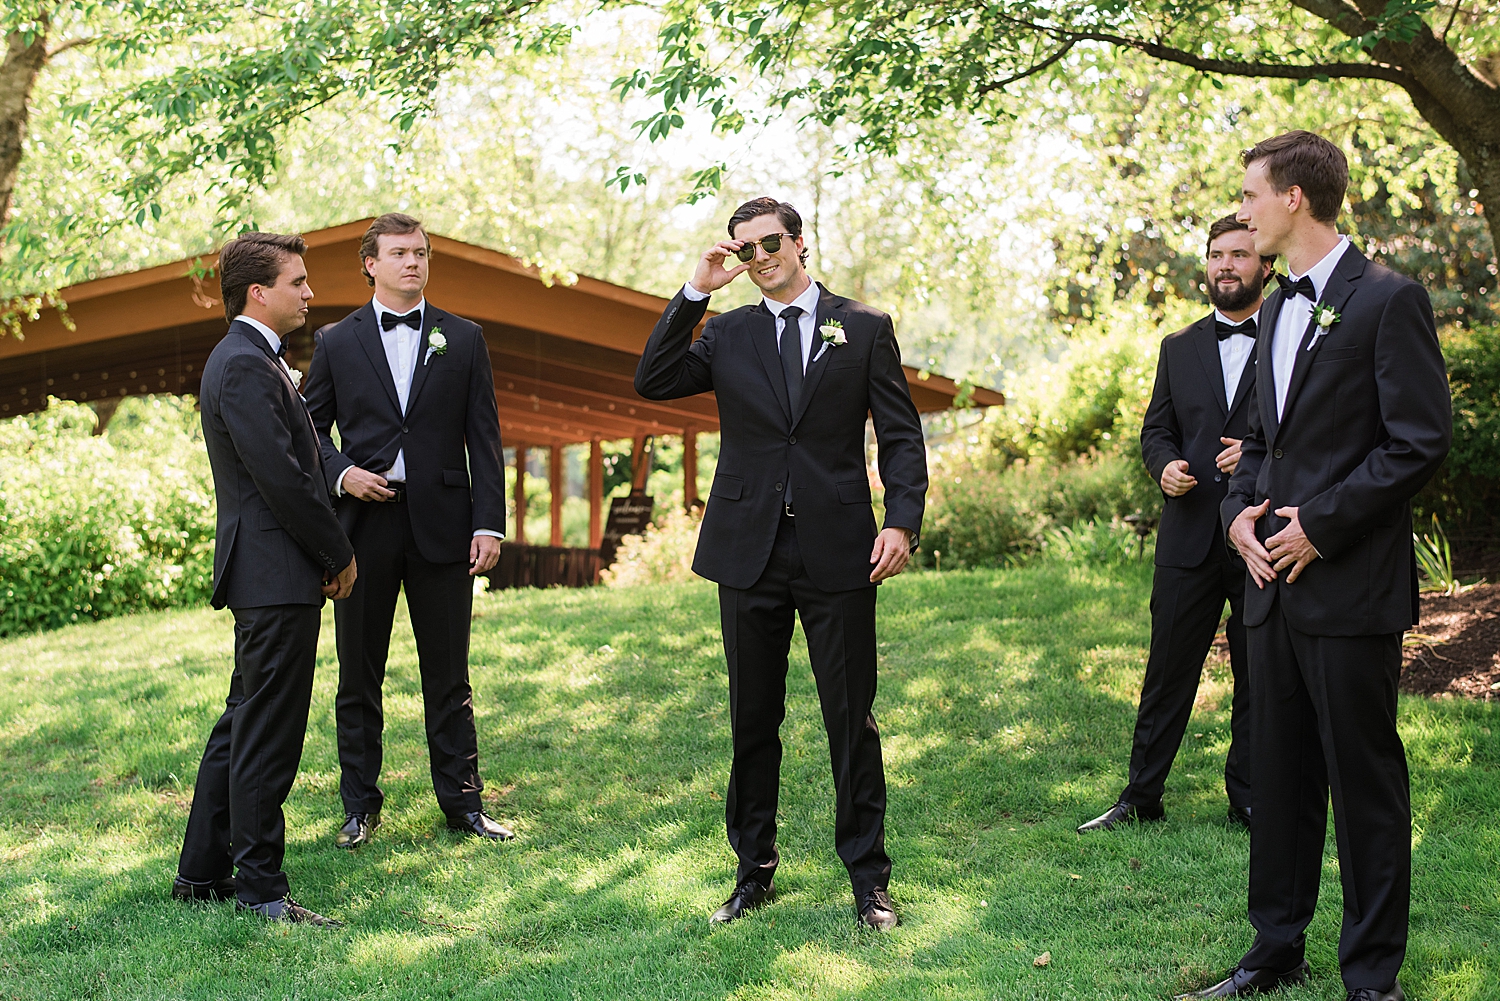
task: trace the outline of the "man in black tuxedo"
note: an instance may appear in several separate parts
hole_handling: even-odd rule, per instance
[[[1411,499],[1439,467],[1451,443],[1451,402],[1429,298],[1423,287],[1364,258],[1334,227],[1348,181],[1347,161],[1336,145],[1300,130],[1269,139],[1246,151],[1241,219],[1250,226],[1260,254],[1285,254],[1291,279],[1268,298],[1261,312],[1256,403],[1222,513],[1231,544],[1243,555],[1254,589],[1247,588],[1245,608],[1251,671],[1253,777],[1248,914],[1257,939],[1227,979],[1193,997],[1233,997],[1303,980],[1307,973],[1304,932],[1314,913],[1322,869],[1327,807],[1331,796],[1344,901],[1339,960],[1349,1001],[1398,1001],[1404,996],[1397,978],[1406,950],[1410,889],[1410,803],[1407,767],[1396,719],[1402,633],[1418,619],[1417,574],[1412,545]]]
[[[436,797],[450,828],[492,840],[509,840],[514,834],[484,813],[468,661],[474,576],[488,572],[497,562],[505,524],[503,461],[492,370],[481,327],[425,302],[430,242],[418,219],[392,212],[373,221],[361,243],[362,272],[375,291],[371,302],[316,334],[306,396],[321,442],[327,484],[363,570],[350,598],[335,608],[340,674],[336,713],[345,821],[336,836],[337,846],[352,849],[367,843],[378,823],[384,797],[378,783],[382,762],[382,687],[397,597],[404,586],[419,658],[431,771]],[[330,434],[337,424],[339,444]]]
[[[296,386],[301,374],[285,366],[283,337],[305,325],[309,290],[301,237],[249,232],[220,251],[218,267],[229,332],[211,354],[203,370],[200,397],[204,435],[214,477],[217,508],[213,608],[230,607],[235,618],[235,663],[225,710],[213,728],[200,765],[173,896],[185,900],[238,898],[236,905],[272,919],[324,925],[339,924],[293,902],[284,871],[285,829],[282,807],[298,770],[309,710],[322,605],[326,598],[345,599],[356,583],[355,552],[333,514],[320,459],[317,436]]]
[[[777,863],[776,818],[788,655],[795,615],[801,616],[829,740],[836,795],[836,847],[849,872],[861,922],[885,930],[898,922],[888,891],[891,862],[884,849],[885,786],[877,725],[872,710],[876,689],[876,584],[904,569],[920,529],[928,483],[922,429],[907,387],[890,316],[829,292],[806,275],[801,218],[791,205],[762,197],[739,207],[728,222],[729,239],[709,249],[655,327],[638,366],[634,387],[646,399],[661,400],[714,391],[720,415],[721,450],[694,562],[695,572],[720,584],[721,621],[728,668],[733,759],[726,798],[727,836],[739,859],[736,889],[711,921],[732,921],[771,896]],[[691,336],[706,312],[709,295],[744,272],[761,291],[762,302],[710,318],[700,339]],[[873,418],[885,495],[885,527],[876,531],[863,441],[867,416]]]
[[[1231,713],[1231,743],[1224,768],[1229,821],[1248,826],[1251,812],[1246,756],[1248,721],[1245,634],[1242,613],[1245,565],[1225,544],[1219,508],[1239,459],[1240,441],[1246,433],[1251,390],[1255,383],[1256,314],[1275,258],[1257,255],[1248,227],[1229,215],[1214,222],[1208,235],[1206,269],[1214,312],[1163,340],[1154,390],[1140,433],[1143,460],[1166,497],[1158,533],[1151,603],[1152,631],[1126,786],[1110,810],[1077,828],[1080,833],[1111,829],[1122,822],[1161,820],[1165,781],[1186,730],[1206,654],[1210,649],[1227,599],[1232,612],[1225,626],[1234,685]]]

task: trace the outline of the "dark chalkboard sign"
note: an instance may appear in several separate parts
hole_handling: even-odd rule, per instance
[[[600,552],[602,566],[612,565],[617,547],[624,536],[642,534],[650,523],[654,508],[653,497],[640,493],[634,493],[626,497],[615,497],[612,501],[601,543]]]

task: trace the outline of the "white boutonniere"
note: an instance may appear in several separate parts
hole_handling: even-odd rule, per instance
[[[1313,319],[1317,329],[1307,348],[1310,352],[1321,337],[1329,333],[1332,326],[1341,320],[1341,314],[1326,304],[1319,302],[1313,308]]]
[[[842,323],[837,319],[829,319],[820,325],[819,330],[822,340],[831,347],[839,347],[848,342]]]
[[[288,377],[296,390],[300,391],[300,384],[303,378],[303,374],[300,370],[287,366],[286,370]]]
[[[426,365],[433,355],[445,355],[447,350],[447,341],[440,326],[434,326],[428,335],[428,346],[423,365]]]

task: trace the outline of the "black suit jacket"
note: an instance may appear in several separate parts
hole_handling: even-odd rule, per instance
[[[832,592],[871,586],[869,557],[876,533],[865,456],[865,418],[872,416],[879,445],[879,469],[885,489],[885,525],[920,533],[928,479],[921,425],[906,382],[890,316],[863,304],[832,294],[821,286],[816,321],[841,320],[848,343],[834,348],[815,336],[797,412],[790,410],[772,314],[760,303],[710,318],[701,337],[693,342],[691,334],[707,310],[707,300],[693,302],[678,291],[654,329],[636,370],[635,389],[644,399],[665,400],[711,391],[716,394],[721,430],[720,454],[694,562],[695,573],[733,588],[750,588],[766,566],[783,512],[785,482],[791,477],[798,542],[810,580],[821,590]]]
[[[317,332],[306,385],[307,404],[319,434],[328,489],[333,492],[343,471],[354,465],[383,475],[404,450],[407,497],[415,539],[424,558],[437,564],[467,561],[474,529],[506,530],[503,457],[491,363],[480,326],[427,303],[406,409],[403,415],[373,304],[367,303],[343,320]],[[351,534],[364,503],[347,494],[336,501],[339,520]],[[447,339],[446,353],[427,356],[430,335],[436,326]],[[329,430],[337,423],[341,443],[336,447]]]
[[[1286,583],[1287,570],[1263,589],[1246,587],[1246,624],[1254,626],[1264,622],[1278,593],[1290,625],[1311,635],[1368,635],[1401,632],[1418,621],[1417,575],[1412,544],[1411,500],[1444,460],[1451,442],[1451,400],[1428,294],[1419,284],[1368,260],[1351,246],[1346,248],[1321,298],[1342,318],[1313,343],[1313,323],[1302,334],[1282,416],[1278,421],[1272,359],[1273,335],[1285,294],[1276,290],[1262,307],[1258,343],[1259,379],[1241,460],[1221,510],[1226,527],[1244,508],[1271,499],[1270,511],[1256,525],[1261,541],[1285,527],[1287,520],[1270,513],[1282,506],[1297,506],[1303,531],[1320,554],[1294,583]]]
[[[217,513],[213,606],[239,608],[289,604],[323,604],[322,581],[342,571],[354,557],[352,547],[334,516],[321,467],[318,439],[303,402],[262,334],[247,323],[235,322],[210,355],[202,374],[200,396],[201,418],[215,485]]]
[[[1153,394],[1144,418],[1140,441],[1143,459],[1153,480],[1158,483],[1167,464],[1185,458],[1198,484],[1181,497],[1166,497],[1157,538],[1155,564],[1188,569],[1199,565],[1207,558],[1211,546],[1225,544],[1220,522],[1220,505],[1227,493],[1229,476],[1220,472],[1214,459],[1225,448],[1220,437],[1244,438],[1248,428],[1249,399],[1256,380],[1256,356],[1253,350],[1243,369],[1233,399],[1226,399],[1214,313],[1166,337],[1162,343]]]

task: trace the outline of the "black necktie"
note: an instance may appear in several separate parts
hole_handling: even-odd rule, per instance
[[[1294,282],[1287,277],[1277,273],[1276,278],[1283,292],[1285,298],[1289,299],[1298,295],[1302,295],[1315,304],[1317,300],[1317,293],[1314,285],[1310,277],[1304,276]]]
[[[780,339],[780,354],[790,405],[794,415],[797,409],[804,378],[799,317],[804,313],[800,307],[788,306],[779,315],[784,321],[784,327]]]
[[[391,312],[383,312],[381,316],[382,329],[388,331],[402,325],[408,326],[418,330],[421,330],[422,312],[421,308],[404,315],[398,315]]]
[[[1258,333],[1255,319],[1253,317],[1239,324],[1232,324],[1216,319],[1215,326],[1217,339],[1222,342],[1237,334],[1243,335],[1254,339]]]

